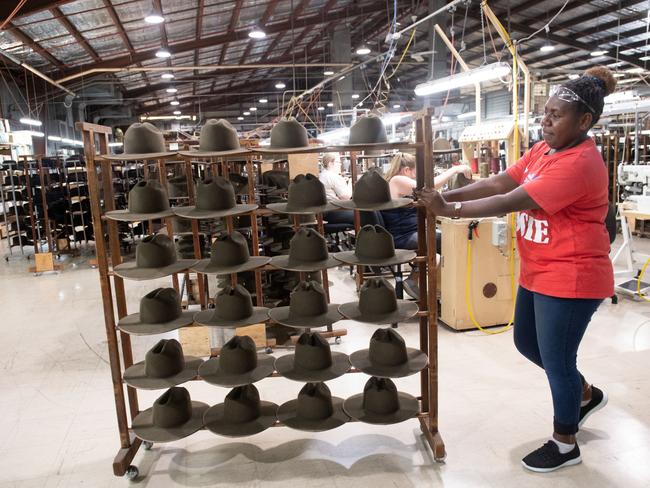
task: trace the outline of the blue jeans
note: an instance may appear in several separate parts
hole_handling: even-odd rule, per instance
[[[582,383],[584,379],[577,369],[576,361],[579,345],[592,316],[602,301],[601,299],[570,299],[553,297],[529,291],[520,285],[517,296],[514,325],[514,343],[519,352],[532,362],[544,369],[548,379],[552,395],[554,412],[554,432],[564,435],[571,435],[577,433],[582,393]]]

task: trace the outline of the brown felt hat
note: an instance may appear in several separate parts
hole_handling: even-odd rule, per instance
[[[295,353],[276,358],[275,369],[283,376],[294,381],[307,382],[319,382],[331,380],[345,374],[350,368],[349,358],[346,354],[339,352],[332,352],[329,343],[317,332],[306,332],[301,334],[295,347]]]
[[[279,407],[277,414],[279,421],[293,429],[316,432],[330,430],[340,426],[350,420],[348,416],[343,410],[343,399],[332,396],[330,390],[325,383],[307,383],[300,391],[297,399],[286,402]]]
[[[235,336],[222,346],[218,357],[213,357],[201,365],[199,373],[203,380],[211,384],[230,387],[241,386],[254,383],[272,374],[274,370],[274,358],[266,354],[258,354],[256,344],[250,336]]]
[[[290,306],[271,308],[268,313],[271,319],[283,325],[296,328],[317,328],[330,325],[342,319],[336,304],[328,304],[326,295],[322,286],[318,283],[314,281],[301,281],[294,289],[290,295]]]
[[[428,363],[427,355],[418,349],[406,347],[404,339],[392,328],[376,329],[371,339],[369,349],[360,350],[353,353],[350,358],[352,364],[365,373],[372,376],[396,378],[409,376],[422,370]]]
[[[280,153],[286,154],[303,152],[313,150],[313,146],[309,146],[308,130],[293,117],[287,117],[279,120],[273,127],[270,132],[270,146],[257,148],[255,150],[261,153],[271,153],[275,154]]]
[[[383,121],[376,114],[369,114],[358,118],[357,118],[356,122],[351,126],[349,134],[349,145],[363,145],[384,144],[388,142],[388,139]]]
[[[192,206],[177,207],[173,208],[174,213],[181,217],[195,219],[205,219],[220,218],[250,212],[258,207],[256,204],[237,204],[234,188],[230,181],[218,176],[213,178],[198,182],[196,188],[196,203]]]
[[[274,425],[277,420],[276,414],[278,407],[275,403],[260,400],[259,393],[254,385],[237,386],[229,392],[223,403],[214,406],[208,409],[204,416],[205,427],[209,430],[220,435],[234,437],[247,436],[259,433]]]
[[[202,359],[191,356],[184,356],[181,344],[176,339],[161,339],[156,345],[146,353],[144,361],[135,364],[126,369],[123,376],[125,382],[132,387],[140,389],[156,389],[169,388],[186,382],[194,378],[198,375],[199,366],[203,363]]]
[[[124,332],[134,335],[148,335],[169,332],[192,324],[194,312],[182,311],[180,295],[174,288],[158,288],[141,297],[139,313],[131,314],[119,320],[118,328]]]
[[[195,314],[194,321],[199,325],[229,328],[236,328],[259,323],[263,323],[268,320],[268,309],[264,307],[254,307],[250,293],[241,285],[238,284],[234,286],[227,285],[215,296],[215,308],[201,311]]]
[[[188,391],[183,387],[176,386],[169,389],[155,401],[152,407],[141,412],[133,419],[132,426],[135,435],[143,440],[156,443],[169,442],[181,439],[195,433],[203,427],[203,417],[209,406],[202,402],[192,401]]]
[[[307,172],[307,175],[301,174],[297,175],[290,184],[288,190],[288,202],[267,204],[267,208],[277,213],[294,214],[310,214],[326,212],[337,208],[333,205],[328,203],[324,186],[317,176]]]
[[[390,324],[402,322],[411,318],[419,311],[417,303],[407,300],[397,300],[394,287],[386,280],[380,277],[374,277],[365,281],[361,287],[358,301],[345,303],[339,306],[339,312],[348,319],[373,324]]]
[[[378,424],[389,424],[398,423],[414,417],[420,409],[416,398],[406,393],[398,392],[394,383],[389,379],[385,378],[371,377],[366,383],[363,393],[352,396],[344,401],[344,411],[351,417],[365,423]]]
[[[379,225],[366,225],[359,230],[354,251],[344,251],[333,254],[336,259],[347,264],[356,265],[381,266],[391,266],[408,262],[412,260],[417,256],[415,251],[399,249],[395,250],[393,236],[383,227]]]
[[[251,270],[266,265],[271,261],[271,257],[261,256],[250,256],[247,241],[243,235],[234,230],[231,234],[220,237],[212,244],[211,249],[210,259],[200,260],[197,264],[192,267],[192,270],[200,273],[221,275],[238,273]]]
[[[197,157],[212,157],[242,155],[247,154],[249,151],[240,147],[239,138],[236,129],[227,121],[223,119],[209,119],[205,123],[200,132],[199,145],[199,149],[194,151],[182,151],[178,153],[184,156]]]
[[[339,262],[328,254],[327,241],[323,236],[313,229],[306,227],[301,227],[296,232],[290,241],[289,255],[279,255],[272,258],[271,263],[274,267],[286,270],[300,272],[311,272],[338,266]]]
[[[335,200],[331,202],[335,205],[347,209],[367,211],[371,211],[388,210],[402,207],[411,203],[413,199],[407,198],[403,198],[391,199],[389,184],[378,172],[373,170],[365,172],[354,186],[351,200]]]
[[[114,220],[125,221],[154,220],[172,216],[173,214],[169,204],[169,199],[167,193],[157,180],[150,180],[146,181],[139,181],[130,191],[128,195],[128,209],[113,210],[106,212],[106,218]]]
[[[136,247],[136,258],[135,262],[131,262],[123,263],[114,267],[114,273],[119,276],[126,279],[141,280],[149,280],[163,277],[186,270],[197,261],[193,259],[184,259],[178,260],[176,250],[174,243],[167,235],[161,234],[157,234],[144,237]]]
[[[124,135],[123,146],[123,153],[115,155],[102,155],[103,158],[109,160],[138,160],[162,158],[173,156],[175,152],[167,150],[162,132],[156,127],[149,122],[139,123],[130,124]]]

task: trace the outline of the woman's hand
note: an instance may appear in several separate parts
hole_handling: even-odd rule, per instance
[[[445,201],[444,199],[438,191],[431,189],[424,189],[416,193],[417,199],[414,203],[419,206],[424,206],[430,213],[440,216],[453,216],[453,206]]]
[[[466,178],[471,179],[472,177],[472,172],[471,168],[467,165],[462,165],[452,166],[455,170],[456,174],[463,174]]]

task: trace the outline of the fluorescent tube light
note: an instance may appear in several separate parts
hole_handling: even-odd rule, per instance
[[[21,118],[20,121],[20,123],[27,125],[34,126],[38,126],[38,127],[42,126],[42,122],[41,121],[29,118]]]
[[[62,138],[58,136],[48,136],[48,140],[56,142],[58,142],[62,141]]]
[[[443,78],[427,81],[416,86],[415,93],[418,96],[424,96],[442,92],[485,81],[494,80],[504,76],[511,72],[511,68],[508,64],[499,62],[483,66]]]

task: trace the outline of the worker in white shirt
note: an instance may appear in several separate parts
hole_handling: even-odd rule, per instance
[[[337,200],[349,200],[352,195],[352,190],[351,183],[344,178],[341,173],[342,166],[340,158],[338,153],[325,153],[322,160],[323,170],[320,174],[319,179],[324,185],[328,201]],[[353,225],[354,221],[354,215],[352,210],[337,210],[326,212],[323,217],[326,222],[332,224],[348,224]]]

